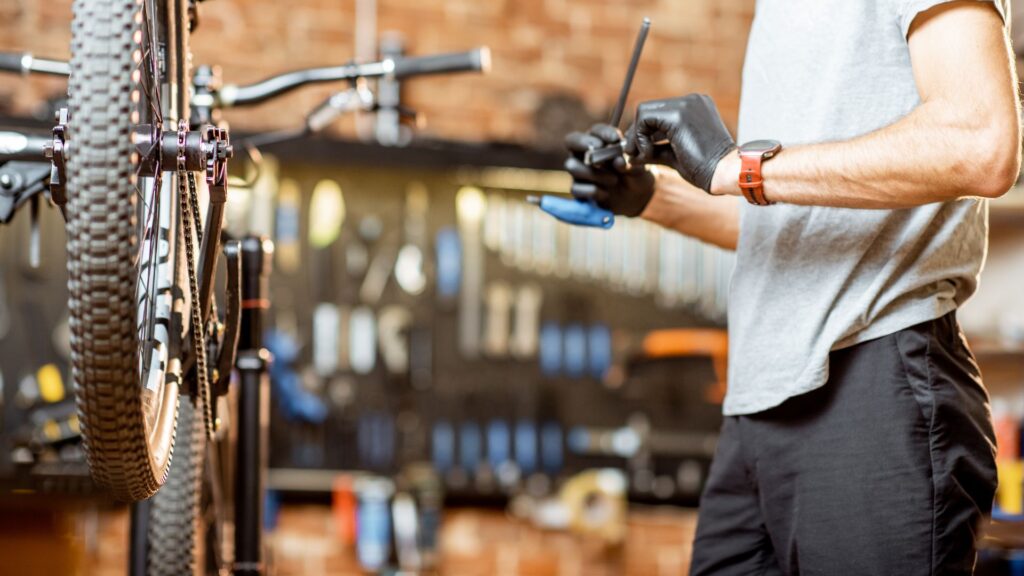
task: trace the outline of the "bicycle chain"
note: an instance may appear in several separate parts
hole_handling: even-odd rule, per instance
[[[194,174],[186,170],[186,148],[188,129],[188,121],[182,118],[179,122],[177,138],[178,142],[176,162],[179,197],[187,262],[191,317],[192,347],[195,360],[194,366],[196,375],[199,401],[202,411],[207,438],[213,438],[213,420],[209,381],[206,362],[205,329],[202,318],[196,269],[195,247],[192,235],[192,224],[195,223],[197,238],[201,245],[202,229]]]

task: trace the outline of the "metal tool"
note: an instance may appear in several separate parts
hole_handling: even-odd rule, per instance
[[[583,326],[579,324],[568,324],[563,331],[563,357],[562,362],[564,373],[571,378],[581,378],[585,373],[586,369],[587,347],[587,341],[586,332]]]
[[[541,370],[544,375],[548,377],[555,377],[561,375],[563,355],[562,351],[563,345],[562,329],[556,322],[549,322],[544,324],[540,331],[539,340],[539,361]]]
[[[629,93],[650,28],[650,19],[645,17],[635,43],[632,57],[621,92],[610,122],[612,126],[619,126],[628,98]],[[603,164],[623,155],[625,144],[624,140],[618,143],[589,151],[584,156],[584,163],[591,166]]]
[[[471,421],[467,421],[460,424],[459,435],[459,457],[460,467],[471,476],[475,476],[478,471],[482,459],[483,445],[483,441],[479,425]]]
[[[530,420],[521,420],[517,422],[514,433],[515,453],[517,462],[524,475],[532,474],[537,468],[538,461],[537,446],[537,428],[534,422]]]
[[[421,564],[418,542],[419,538],[419,522],[416,504],[412,495],[406,492],[399,492],[394,497],[391,505],[394,528],[394,538],[396,551],[399,562],[404,571],[417,572]]]
[[[538,199],[530,200],[547,213],[566,223],[608,229],[614,226],[614,214],[599,207],[594,202],[584,202],[571,199],[545,196]],[[645,17],[635,43],[631,61],[616,105],[609,123],[613,126],[619,126],[624,111],[635,74],[650,28],[650,19]],[[623,155],[625,141],[606,147],[587,151],[583,161],[588,165],[597,165],[614,159]]]
[[[484,243],[488,250],[495,251],[501,251],[505,248],[503,223],[506,221],[506,200],[504,195],[493,192],[487,195],[487,205],[484,220]]]
[[[541,308],[543,300],[543,292],[540,286],[535,284],[528,284],[517,289],[515,297],[513,325],[509,343],[509,350],[512,356],[520,360],[526,360],[533,357],[537,353],[539,334]]]
[[[379,303],[383,295],[395,266],[400,251],[397,242],[387,241],[378,251],[371,260],[359,291],[359,295],[362,302],[369,305],[375,305]]]
[[[349,319],[350,323],[349,338],[350,352],[350,362],[354,373],[362,375],[369,374],[375,367],[377,354],[376,319],[372,310],[368,307],[357,307],[352,311]]]
[[[429,327],[421,326],[413,326],[409,332],[409,370],[410,384],[414,390],[421,391],[431,389],[433,381],[433,334]]]
[[[489,357],[496,358],[503,358],[508,355],[510,344],[510,333],[511,311],[513,303],[513,293],[511,288],[507,283],[500,281],[495,281],[488,286],[485,293],[486,307],[482,348]]]
[[[442,300],[452,300],[458,295],[461,281],[462,267],[462,244],[458,232],[452,228],[443,228],[437,232],[435,243],[437,295]]]
[[[358,498],[357,527],[357,555],[361,566],[371,571],[377,571],[384,567],[391,554],[391,519],[389,501],[394,491],[394,484],[389,479],[368,477],[356,481],[356,490]]]
[[[456,194],[456,204],[459,233],[463,244],[461,268],[462,272],[461,287],[459,298],[458,340],[460,353],[467,359],[476,359],[480,352],[480,336],[482,320],[482,294],[484,282],[485,253],[482,238],[482,224],[486,209],[486,199],[482,191],[473,187],[464,187]]]
[[[542,466],[545,472],[551,476],[555,476],[561,472],[563,464],[563,442],[561,426],[556,422],[548,422],[542,427],[541,434],[541,454]]]
[[[396,282],[403,291],[412,296],[417,296],[422,293],[426,286],[427,278],[424,269],[424,251],[427,244],[427,214],[429,201],[427,188],[421,183],[413,182],[409,187],[406,197],[404,230],[405,236],[405,243],[399,252],[396,260],[394,273]]]
[[[534,254],[534,268],[537,273],[543,276],[549,275],[555,270],[557,236],[555,232],[556,228],[556,223],[542,213],[532,210],[532,250]]]
[[[493,420],[488,425],[486,434],[487,436],[487,462],[492,472],[499,478],[499,482],[503,481],[502,474],[503,470],[508,467],[511,462],[511,446],[512,440],[510,428],[506,422],[502,420]]]
[[[313,364],[317,374],[321,377],[326,378],[332,376],[338,368],[339,362],[339,345],[338,341],[340,322],[340,316],[338,307],[330,303],[321,303],[315,307],[313,317]]]
[[[398,305],[388,305],[381,310],[378,321],[378,335],[380,350],[380,354],[389,373],[396,375],[407,374],[409,366],[409,343],[408,332],[413,320],[412,314],[408,309]]]
[[[301,217],[301,192],[297,182],[290,179],[282,179],[279,187],[275,224],[276,229],[275,244],[275,256],[278,269],[287,275],[295,274],[299,269],[302,258],[302,248],[300,243]]]
[[[455,452],[455,434],[452,425],[446,421],[440,421],[434,424],[432,431],[432,461],[437,472],[443,476],[448,474],[454,466]]]

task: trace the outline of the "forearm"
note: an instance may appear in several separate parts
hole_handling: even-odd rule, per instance
[[[739,230],[739,202],[737,198],[711,196],[684,181],[678,174],[670,170],[658,170],[654,195],[641,217],[661,226],[729,250],[735,250],[738,242]]]
[[[996,197],[1005,193],[1015,178],[1019,164],[1017,139],[1005,131],[1017,133],[1014,127],[990,128],[978,125],[944,103],[925,103],[905,118],[889,127],[853,140],[787,149],[764,165],[765,195],[770,201],[789,204],[859,208],[898,209],[971,196]],[[715,193],[738,195],[739,157],[734,154],[723,160],[716,175]]]

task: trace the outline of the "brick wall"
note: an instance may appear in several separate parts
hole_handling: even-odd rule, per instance
[[[493,50],[493,72],[488,78],[464,76],[414,81],[407,85],[406,100],[427,116],[429,134],[448,138],[529,142],[534,137],[533,114],[546,94],[564,93],[577,94],[595,117],[603,116],[614,103],[641,16],[653,18],[652,33],[633,93],[637,100],[701,91],[716,97],[728,122],[733,125],[738,104],[740,71],[754,0],[378,0],[378,29],[401,31],[411,54],[460,50],[488,44]],[[213,0],[202,5],[202,23],[193,40],[197,63],[221,63],[227,81],[248,82],[293,67],[343,62],[353,56],[356,0]],[[0,49],[23,50],[58,57],[67,56],[70,0],[0,0]],[[310,88],[254,109],[234,112],[228,116],[234,127],[263,128],[292,126],[326,95],[326,88]],[[42,98],[64,89],[58,80],[3,78],[0,82],[0,107],[22,111],[30,110]],[[350,119],[338,129],[351,132],[353,124]]]

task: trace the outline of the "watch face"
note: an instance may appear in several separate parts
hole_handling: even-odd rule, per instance
[[[754,154],[761,155],[770,153],[774,154],[781,150],[781,145],[778,141],[770,140],[758,140],[743,145],[740,150],[742,154]]]

